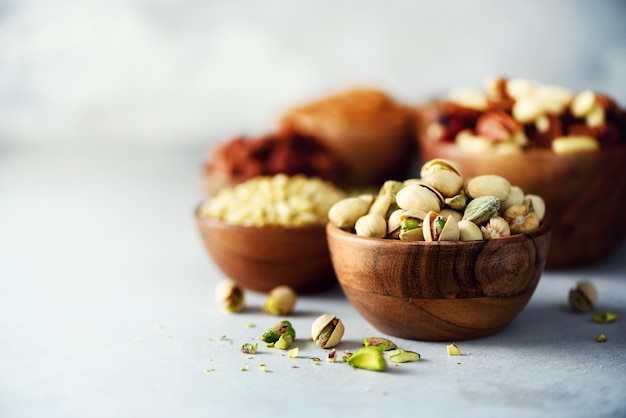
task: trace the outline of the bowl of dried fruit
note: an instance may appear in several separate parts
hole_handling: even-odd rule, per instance
[[[489,173],[501,175],[527,192],[542,196],[546,202],[546,219],[552,228],[552,239],[547,264],[547,268],[572,268],[599,262],[611,254],[623,243],[626,236],[626,218],[622,214],[626,201],[626,171],[623,167],[626,162],[626,113],[608,96],[589,90],[574,92],[560,86],[546,85],[522,79],[497,78],[487,82],[484,90],[456,90],[446,96],[418,107],[418,139],[421,155],[423,159],[442,158],[455,160],[467,178]]]
[[[344,197],[344,193],[332,184],[318,178],[301,175],[288,176],[283,173],[270,176],[260,176],[252,178],[231,187],[224,188],[200,204],[195,212],[195,221],[202,241],[211,258],[224,274],[242,288],[265,293],[281,285],[287,285],[301,293],[310,293],[324,290],[337,283],[329,256],[325,230],[328,210],[334,203]]]
[[[526,194],[503,177],[495,175],[478,176],[465,182],[458,166],[450,160],[435,159],[424,163],[418,179],[385,182],[376,196],[364,195],[342,199],[331,207],[326,231],[333,266],[338,280],[347,298],[362,316],[380,331],[402,338],[432,341],[444,341],[481,338],[497,333],[518,316],[532,297],[544,269],[550,243],[550,226],[543,221],[545,207],[541,196]]]

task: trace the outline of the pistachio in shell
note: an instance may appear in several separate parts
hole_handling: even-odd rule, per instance
[[[458,223],[451,215],[445,218],[434,212],[429,212],[423,222],[423,233],[425,241],[459,241],[459,232]]]
[[[473,222],[465,219],[458,222],[459,233],[459,237],[460,241],[472,241],[483,240],[483,235],[480,227]]]
[[[336,202],[329,210],[328,215],[329,221],[340,229],[349,230],[353,228],[357,220],[362,216],[368,213],[371,203],[372,202],[360,197],[349,197]]]
[[[377,238],[383,238],[387,233],[387,222],[385,218],[381,215],[376,213],[370,213],[360,217],[356,222],[354,228],[357,235],[361,236]]]
[[[492,174],[484,175],[477,176],[468,180],[465,189],[470,198],[475,199],[484,196],[494,196],[501,202],[506,200],[510,192],[511,186],[510,182],[505,178],[501,176]]]
[[[463,186],[463,179],[460,167],[455,163],[451,161],[443,159],[434,159],[427,162],[421,167],[420,176],[423,180],[425,182],[440,192],[445,197],[450,197],[459,193]]]
[[[482,196],[474,199],[469,202],[463,214],[463,219],[471,221],[480,226],[484,224],[493,216],[497,213],[500,208],[500,200],[495,196],[488,195],[490,196]]]
[[[396,202],[399,207],[406,210],[419,210],[425,212],[432,211],[439,212],[443,203],[443,198],[435,189],[423,184],[409,184],[399,191],[396,196]]]
[[[344,326],[341,320],[335,316],[330,314],[323,314],[314,321],[311,327],[312,338],[315,344],[323,348],[331,348],[336,346],[340,342],[345,330]]]

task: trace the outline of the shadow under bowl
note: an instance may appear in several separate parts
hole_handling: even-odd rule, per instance
[[[342,230],[329,223],[326,228],[331,257],[337,278],[346,296],[358,312],[378,330],[397,337],[425,341],[451,341],[481,338],[497,333],[513,320],[525,307],[534,293],[544,268],[550,243],[550,227],[545,224],[528,233],[492,240],[460,242],[407,242],[396,240],[361,237]]]
[[[196,210],[195,221],[205,247],[217,266],[231,279],[244,289],[262,292],[267,292],[279,285],[289,285],[300,293],[310,293],[323,291],[331,287],[336,281],[329,254],[324,226],[288,227],[273,226],[253,227],[230,225],[218,220],[202,217]]]

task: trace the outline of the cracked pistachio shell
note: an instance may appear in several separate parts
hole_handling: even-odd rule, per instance
[[[423,233],[425,241],[458,241],[460,233],[458,226],[458,222],[451,216],[445,218],[434,212],[429,212],[423,222]]]
[[[239,312],[244,308],[245,299],[243,290],[233,281],[228,278],[217,283],[215,289],[215,299],[219,306],[225,311],[234,313]]]
[[[511,235],[511,230],[509,225],[507,221],[503,218],[499,216],[492,216],[487,223],[487,224],[481,227],[481,231],[485,239],[492,239],[506,237]]]
[[[524,204],[530,207],[533,212],[537,214],[540,222],[542,221],[545,215],[546,209],[545,201],[541,196],[534,194],[526,194],[524,200]]]
[[[430,187],[422,184],[409,184],[397,193],[396,198],[396,202],[399,207],[406,210],[419,210],[425,212],[433,211],[440,212],[443,201],[443,197],[437,195],[437,192]]]
[[[472,241],[483,240],[483,235],[480,227],[473,222],[468,220],[462,220],[458,222],[459,234],[460,241]]]
[[[329,210],[328,215],[329,221],[339,228],[347,230],[351,230],[358,219],[368,213],[371,202],[366,199],[359,197],[349,197],[336,202]]]
[[[421,357],[419,353],[412,351],[401,349],[396,349],[388,352],[388,357],[389,361],[396,363],[403,363],[408,362],[419,361]]]
[[[405,210],[401,209],[397,209],[391,213],[387,221],[387,229],[388,233],[390,233],[394,231],[399,228],[400,228],[401,222],[401,217],[405,212]]]
[[[462,213],[457,211],[450,208],[443,208],[438,214],[444,218],[447,218],[448,216],[452,216],[452,218],[458,222],[462,220]]]
[[[484,196],[494,196],[501,202],[506,200],[510,192],[511,186],[510,182],[504,177],[497,175],[480,175],[468,180],[465,189],[470,198],[475,199]]]
[[[423,221],[427,214],[426,212],[418,211],[405,211],[401,216],[401,228],[399,236],[399,239],[403,241],[424,241],[423,232]]]
[[[311,327],[311,332],[312,338],[315,344],[323,348],[331,348],[336,346],[340,342],[345,330],[341,320],[335,316],[330,314],[322,314],[314,321]]]
[[[463,179],[460,167],[455,163],[451,161],[442,159],[434,159],[427,162],[421,167],[420,176],[423,180],[425,182],[437,190],[445,197],[450,197],[459,193],[463,186]]]
[[[488,221],[493,216],[497,213],[500,208],[500,202],[498,198],[494,196],[481,196],[469,202],[463,214],[463,219],[471,221],[480,226]]]
[[[370,207],[368,213],[373,214],[378,214],[385,217],[389,209],[394,202],[394,199],[392,195],[388,193],[384,193],[378,195]]]
[[[515,205],[524,204],[525,195],[523,191],[520,187],[516,186],[511,186],[509,194],[507,198],[503,201],[501,201],[501,210],[504,211],[509,207]]]
[[[377,238],[384,238],[387,234],[387,222],[383,216],[375,213],[371,213],[360,217],[356,222],[354,228],[357,235],[361,236]]]
[[[539,218],[536,213],[532,211],[529,207],[523,204],[514,205],[505,210],[503,216],[509,225],[511,233],[515,234],[527,232],[538,227],[540,223]]]

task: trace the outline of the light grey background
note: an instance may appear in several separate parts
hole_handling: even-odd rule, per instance
[[[489,0],[467,1],[321,1],[75,0],[12,0],[0,2],[0,141],[7,143],[94,142],[130,142],[154,145],[201,145],[242,133],[254,134],[273,129],[278,116],[290,106],[338,90],[365,85],[379,87],[410,104],[453,87],[479,84],[486,77],[497,73],[565,85],[575,89],[588,87],[610,93],[622,104],[626,103],[626,2],[617,0],[597,1],[541,1],[508,2]]]

